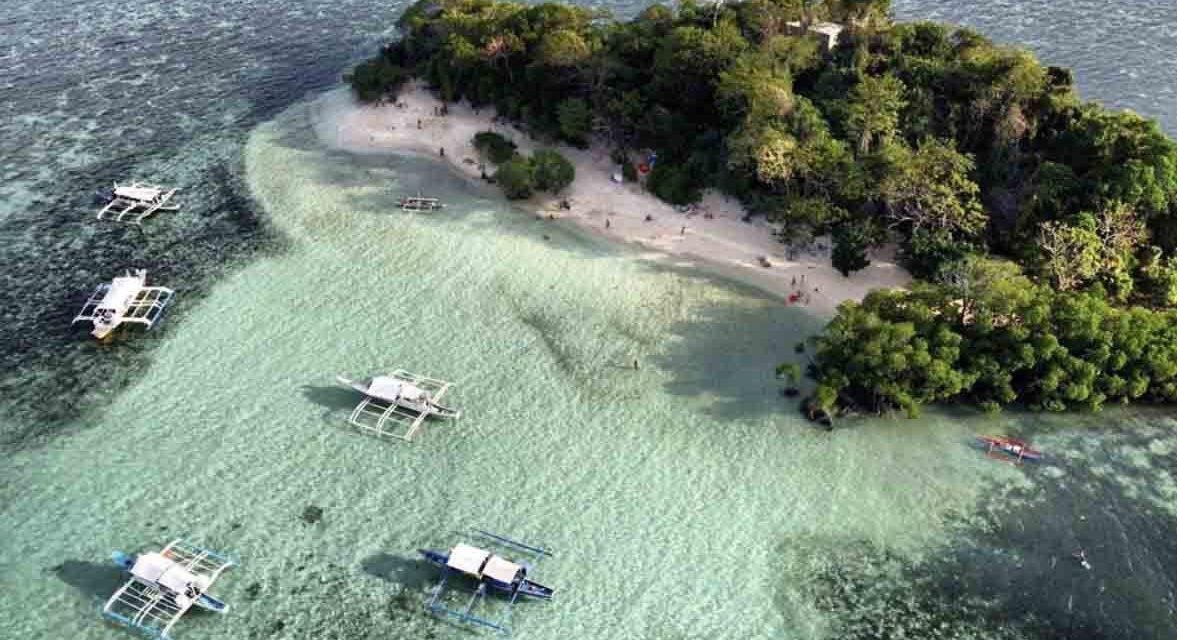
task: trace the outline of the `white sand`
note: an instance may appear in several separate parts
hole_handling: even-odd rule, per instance
[[[479,181],[479,156],[470,142],[477,132],[491,130],[514,140],[521,152],[531,153],[544,147],[556,149],[576,166],[576,181],[559,197],[541,193],[521,204],[539,215],[560,217],[600,236],[640,245],[651,250],[645,258],[701,267],[756,287],[788,301],[791,296],[820,314],[829,314],[845,299],[860,299],[871,289],[905,286],[911,276],[895,263],[893,246],[872,253],[870,266],[845,278],[829,265],[829,238],[818,240],[824,249],[786,259],[786,246],[775,237],[771,226],[759,219],[743,223],[744,210],[736,200],[710,191],[692,214],[682,214],[633,183],[617,184],[610,179],[617,167],[611,163],[607,147],[597,145],[585,151],[562,145],[542,145],[511,125],[494,122],[494,108],[480,108],[477,114],[468,104],[450,104],[447,117],[434,115],[441,102],[418,83],[403,90],[398,105],[366,106],[355,103],[345,91],[334,96],[317,126],[320,137],[333,146],[356,153],[409,152],[440,159],[440,148],[445,148],[445,160],[464,176]],[[559,211],[558,202],[565,197],[571,204],[571,210]],[[764,267],[760,257],[766,257],[772,266]]]

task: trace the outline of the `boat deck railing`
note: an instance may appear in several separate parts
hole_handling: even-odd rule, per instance
[[[161,319],[174,296],[174,290],[164,287],[141,287],[131,302],[112,319],[117,323],[130,322],[144,325],[149,329],[153,328]],[[95,320],[100,306],[111,287],[111,283],[104,283],[97,286],[93,294],[89,297],[72,323]]]
[[[429,612],[444,617],[453,617],[460,622],[495,630],[504,635],[511,635],[511,621],[513,609],[520,595],[520,590],[515,589],[500,615],[496,617],[478,611],[480,604],[482,609],[489,609],[490,605],[486,602],[487,588],[485,583],[480,583],[460,608],[446,606],[444,602],[448,580],[454,572],[447,566],[443,571],[442,577],[425,606]],[[544,557],[553,556],[550,551],[476,528],[468,534],[482,538],[527,556],[526,565],[532,568]]]
[[[139,200],[120,196],[116,196],[98,211],[97,218],[101,220],[111,218],[117,221],[141,224],[145,219],[158,211],[163,210],[171,211],[178,210],[178,205],[168,204],[178,189],[161,190],[160,195],[151,200]],[[133,187],[157,188],[151,185],[132,184]]]
[[[348,419],[349,424],[380,437],[389,437],[411,442],[432,412],[416,412],[400,406],[396,403],[366,395],[354,409]],[[388,375],[414,385],[427,392],[434,403],[438,403],[454,385],[450,382],[398,369]]]

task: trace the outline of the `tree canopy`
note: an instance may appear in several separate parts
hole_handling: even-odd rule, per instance
[[[1090,349],[1118,346],[1081,333],[1078,328],[1117,326],[1128,318],[1146,323],[1138,338],[1150,343],[1171,331],[1169,307],[1177,302],[1177,145],[1150,119],[1079,100],[1069,70],[1043,65],[1025,50],[995,43],[973,30],[928,22],[893,23],[887,0],[759,0],[650,6],[629,21],[612,21],[600,12],[579,6],[472,0],[418,0],[399,19],[400,37],[347,76],[358,100],[386,100],[408,76],[424,79],[444,100],[467,100],[524,125],[536,136],[583,146],[599,136],[612,148],[657,152],[658,160],[643,185],[660,198],[676,204],[694,201],[708,186],[724,190],[786,229],[782,237],[797,239],[832,233],[836,266],[845,273],[864,267],[871,246],[894,239],[910,271],[928,281],[906,293],[881,293],[843,309],[826,334],[818,372],[821,398],[856,397],[909,410],[926,402],[967,397],[1000,404],[1015,398],[1038,407],[1097,406],[1109,398],[1167,398],[1170,384],[1160,360],[1121,365]],[[565,167],[548,156],[522,159],[498,148],[499,181],[513,198],[537,188],[562,189]],[[1031,297],[1000,313],[973,298],[965,315],[956,285],[964,277],[987,283],[975,292],[1001,289],[1000,279],[1024,284]],[[788,24],[833,20],[844,27],[832,49]],[[1009,262],[1017,270],[978,266],[995,257]]]

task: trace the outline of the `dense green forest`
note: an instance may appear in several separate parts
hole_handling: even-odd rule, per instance
[[[644,186],[673,204],[690,202],[709,186],[736,195],[755,213],[781,223],[784,239],[795,243],[828,232],[834,239],[833,265],[846,273],[867,266],[870,246],[897,241],[906,266],[923,281],[909,292],[879,292],[843,308],[816,345],[811,372],[819,381],[817,400],[827,410],[846,404],[914,410],[930,401],[967,400],[993,407],[1017,401],[1046,409],[1094,407],[1111,400],[1177,400],[1173,305],[1177,299],[1177,148],[1153,120],[1080,101],[1068,70],[1042,65],[1027,51],[994,43],[974,31],[927,22],[897,23],[889,18],[889,0],[761,0],[701,5],[651,6],[626,23],[583,7],[555,4],[528,5],[490,0],[420,0],[400,17],[401,38],[348,76],[359,99],[390,98],[407,77],[424,77],[444,98],[491,106],[540,135],[583,146],[593,139],[609,142],[622,158],[653,149],[659,157]],[[805,29],[821,20],[844,27],[832,50]]]

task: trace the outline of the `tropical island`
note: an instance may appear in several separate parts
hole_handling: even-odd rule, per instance
[[[817,382],[813,405],[832,414],[849,407],[872,411],[899,409],[913,415],[930,402],[965,402],[993,410],[1014,403],[1041,410],[1096,409],[1108,402],[1177,401],[1177,211],[1177,146],[1149,119],[1080,100],[1069,70],[1043,65],[1025,50],[997,44],[974,31],[927,22],[899,23],[890,19],[888,0],[751,0],[737,3],[653,5],[625,23],[588,8],[557,4],[528,5],[490,0],[420,0],[397,22],[402,36],[348,75],[354,94],[363,103],[394,103],[410,79],[426,83],[443,102],[489,108],[535,137],[578,147],[606,145],[622,176],[669,204],[688,206],[712,189],[737,200],[747,214],[775,225],[781,240],[797,246],[827,235],[832,241],[830,263],[843,277],[870,266],[872,250],[893,244],[903,265],[917,280],[902,289],[880,289],[846,301],[812,348],[809,372]],[[506,141],[485,134],[476,146],[499,167],[494,175],[509,197],[527,197],[535,188],[561,192],[574,178],[559,153],[518,154]]]

